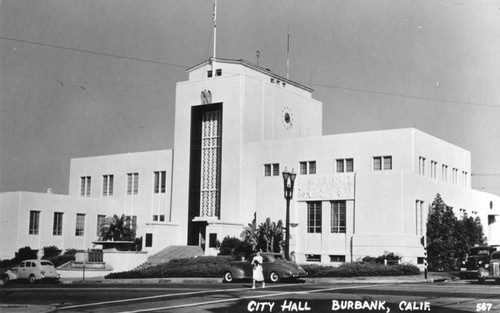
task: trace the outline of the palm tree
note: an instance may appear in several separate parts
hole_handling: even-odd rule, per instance
[[[131,228],[131,222],[130,218],[125,216],[124,214],[120,217],[116,214],[111,217],[106,217],[104,224],[101,226],[99,239],[105,241],[132,241],[135,237],[134,231]]]
[[[254,218],[251,223],[250,223],[246,226],[244,228],[240,236],[240,237],[243,241],[248,243],[252,245],[252,249],[255,250],[258,244],[258,239],[257,234],[258,234],[257,230],[256,219],[256,214],[254,214]]]
[[[281,248],[283,244],[283,235],[284,231],[283,222],[279,219],[278,223],[272,222],[269,216],[264,223],[260,224],[257,233],[258,241],[263,248],[267,252],[281,252]]]

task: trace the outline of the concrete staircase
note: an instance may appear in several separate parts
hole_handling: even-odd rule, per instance
[[[147,261],[134,269],[138,270],[153,266],[160,264],[167,263],[173,259],[185,258],[189,258],[199,256],[203,256],[204,252],[200,246],[169,246],[158,252],[153,255],[149,256]]]

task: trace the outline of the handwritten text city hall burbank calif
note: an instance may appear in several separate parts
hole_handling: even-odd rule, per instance
[[[331,311],[336,312],[352,311],[367,312],[383,312],[388,313],[392,311],[395,312],[427,312],[431,311],[431,306],[430,302],[424,301],[402,301],[389,305],[386,301],[374,300],[331,300]],[[308,301],[287,300],[275,301],[257,301],[253,300],[247,303],[247,312],[293,312],[316,311],[314,308],[314,303],[308,303]],[[325,307],[322,305],[320,310],[324,311]]]

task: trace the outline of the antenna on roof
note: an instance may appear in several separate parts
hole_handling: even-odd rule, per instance
[[[286,78],[289,79],[289,58],[290,42],[290,35],[288,32],[287,37],[287,73]]]
[[[257,62],[257,66],[259,66],[259,62],[260,52],[258,49],[256,52]]]

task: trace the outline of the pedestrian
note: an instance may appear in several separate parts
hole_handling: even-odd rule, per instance
[[[253,270],[253,284],[252,289],[256,289],[256,281],[261,282],[262,282],[262,288],[265,288],[265,283],[263,273],[263,266],[262,268],[263,259],[261,255],[261,251],[259,250],[252,260]]]
[[[290,255],[290,261],[294,263],[296,262],[295,252],[293,250]]]

